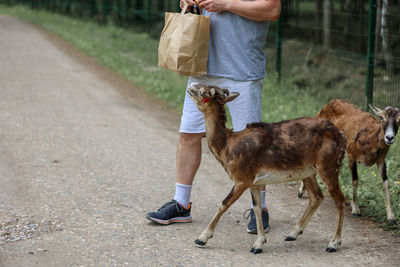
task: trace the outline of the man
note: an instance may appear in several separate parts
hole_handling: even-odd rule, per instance
[[[240,93],[239,97],[234,101],[228,103],[228,107],[231,114],[234,131],[243,130],[247,124],[261,121],[261,93],[265,71],[266,58],[263,50],[268,28],[268,21],[273,21],[279,18],[281,5],[280,0],[199,0],[195,2],[191,0],[181,0],[180,5],[182,9],[185,1],[191,6],[198,5],[202,10],[204,15],[210,17],[210,42],[207,75],[198,77],[189,77],[187,86],[194,82],[203,84],[216,86]],[[190,196],[193,180],[201,162],[201,141],[205,134],[205,125],[202,113],[197,108],[186,93],[180,127],[180,137],[176,157],[176,189],[174,199],[166,203],[156,212],[147,213],[147,219],[160,224],[167,224],[175,222],[191,222],[192,218],[190,214],[191,207]],[[265,203],[265,185],[261,193],[261,199],[263,211],[263,223],[265,232],[269,230],[268,222],[269,218]],[[256,223],[253,209],[250,209],[251,220],[249,221],[247,232],[257,234]]]

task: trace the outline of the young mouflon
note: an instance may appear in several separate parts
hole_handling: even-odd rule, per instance
[[[203,246],[212,237],[216,226],[223,213],[249,188],[252,195],[257,224],[257,238],[250,251],[255,254],[261,252],[266,239],[262,224],[259,185],[268,184],[284,183],[297,180],[303,180],[306,189],[310,196],[310,201],[304,213],[294,228],[284,240],[293,241],[303,232],[312,215],[316,211],[323,199],[323,195],[315,177],[317,172],[326,186],[337,207],[336,222],[336,229],[326,251],[335,252],[341,243],[341,236],[344,212],[345,198],[339,186],[338,178],[339,172],[345,152],[345,139],[337,128],[329,121],[316,117],[296,119],[274,123],[266,123],[262,122],[249,124],[243,131],[235,132],[225,126],[226,120],[225,103],[232,101],[240,95],[215,86],[208,86],[200,84],[192,84],[187,92],[204,116],[206,127],[206,135],[209,148],[219,163],[223,166],[234,185],[231,191],[222,202],[211,222],[194,243]]]
[[[369,166],[377,165],[383,182],[383,187],[385,194],[387,220],[395,224],[395,217],[391,207],[388,180],[385,159],[391,145],[395,142],[395,138],[400,124],[400,113],[399,109],[389,106],[383,109],[370,105],[371,110],[378,118],[369,113],[362,110],[358,107],[347,100],[336,99],[331,101],[323,107],[316,116],[329,120],[344,133],[347,141],[346,149],[348,158],[349,167],[352,175],[353,193],[351,205],[352,207],[352,214],[355,216],[361,216],[360,210],[357,201],[358,176],[357,167],[357,162]],[[299,187],[299,197],[302,197],[302,186]]]

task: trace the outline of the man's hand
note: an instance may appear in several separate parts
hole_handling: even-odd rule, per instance
[[[194,5],[196,4],[195,1],[191,0],[180,0],[180,8],[183,9],[185,2],[187,2],[189,7]]]
[[[212,12],[221,12],[229,10],[229,6],[232,1],[230,0],[197,0],[196,2],[200,8],[205,8],[207,11]]]

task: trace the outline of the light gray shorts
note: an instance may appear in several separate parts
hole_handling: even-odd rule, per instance
[[[188,88],[192,82],[208,85],[217,86],[221,88],[227,89],[231,92],[239,92],[240,96],[233,101],[227,103],[232,119],[232,124],[235,131],[240,131],[244,129],[248,123],[260,122],[262,118],[261,107],[261,93],[263,85],[263,79],[252,81],[238,81],[226,78],[207,76],[203,76],[199,77],[189,77],[187,87]],[[202,133],[206,132],[203,114],[198,109],[186,92],[181,120],[180,128],[179,132],[184,133]]]

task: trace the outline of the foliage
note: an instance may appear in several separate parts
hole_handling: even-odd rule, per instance
[[[37,24],[55,33],[86,53],[105,66],[121,74],[136,86],[166,101],[172,108],[182,108],[186,78],[157,67],[157,52],[158,42],[150,37],[134,25],[129,28],[121,28],[114,25],[101,25],[89,21],[79,20],[57,14],[53,14],[43,11],[33,11],[22,6],[8,7],[0,5],[0,13],[16,16]],[[278,84],[273,73],[269,72],[266,78],[262,97],[263,121],[274,122],[302,116],[314,116],[327,101],[333,97],[342,94],[335,87],[330,90],[329,94],[322,92],[320,88],[316,88],[311,85],[305,87],[294,86],[293,82],[300,78],[294,74]],[[359,201],[363,215],[370,217],[379,222],[386,228],[400,234],[400,226],[391,226],[386,223],[385,204],[382,182],[376,167],[369,168],[359,165]],[[391,200],[396,219],[400,220],[400,141],[398,141],[391,148],[387,157],[387,165],[390,184]],[[352,191],[351,176],[346,159],[340,173],[341,187],[347,198],[351,199]],[[303,76],[306,80],[312,78],[312,72],[307,76]],[[338,66],[334,67],[339,71],[342,67]],[[290,56],[295,58],[296,54]]]

